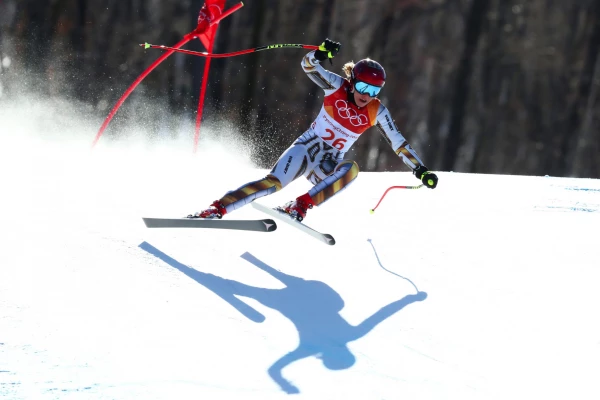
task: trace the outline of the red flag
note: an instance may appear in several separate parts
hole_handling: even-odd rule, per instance
[[[208,52],[212,52],[213,44],[218,26],[219,17],[223,14],[224,8],[225,0],[207,0],[202,7],[199,13],[198,20],[198,24],[195,30],[190,34],[198,37],[205,47]]]
[[[206,48],[208,52],[212,52],[217,29],[220,21],[242,7],[243,3],[241,2],[224,12],[225,0],[206,0],[200,11],[198,19],[198,25],[193,31],[185,35],[183,39],[173,47],[177,49],[181,47],[194,38],[198,38]],[[163,61],[175,51],[171,50],[166,52],[146,69],[123,94],[104,121],[93,142],[92,148],[96,145],[108,125],[120,107],[126,99],[145,77]],[[194,140],[194,153],[198,144],[200,124],[202,116],[202,112],[210,62],[208,58],[205,65],[196,121],[196,130]]]

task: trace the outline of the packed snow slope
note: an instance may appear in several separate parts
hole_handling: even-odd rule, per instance
[[[0,208],[0,398],[13,399],[357,399],[416,399],[600,398],[600,329],[598,284],[600,275],[600,184],[599,180],[464,174],[440,171],[438,189],[391,190],[373,215],[369,213],[388,186],[419,183],[409,172],[363,173],[344,193],[308,213],[306,224],[335,236],[338,244],[329,247],[281,222],[274,233],[262,233],[193,229],[146,229],[141,217],[180,217],[199,210],[224,193],[265,174],[229,147],[228,141],[204,141],[198,154],[191,154],[191,142],[151,145],[125,141],[89,150],[93,132],[67,138],[56,132],[46,135],[35,118],[10,122],[18,113],[5,114],[0,140],[1,197]],[[260,202],[275,207],[309,189],[308,181],[300,180]],[[248,206],[225,218],[258,218],[264,216]]]

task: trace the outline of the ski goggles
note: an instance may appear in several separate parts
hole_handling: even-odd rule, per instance
[[[357,81],[354,85],[355,88],[358,93],[363,94],[367,94],[371,97],[376,97],[379,93],[382,88],[382,87],[372,85],[361,81]]]

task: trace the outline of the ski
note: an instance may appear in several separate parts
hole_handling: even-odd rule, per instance
[[[265,232],[272,232],[276,230],[277,226],[274,220],[270,219],[246,220],[225,220],[217,219],[185,218],[142,218],[147,228],[197,228],[218,229],[239,230]]]
[[[255,201],[251,203],[254,208],[290,225],[326,244],[331,245],[335,245],[335,240],[332,235],[324,233],[319,232],[296,220],[291,217],[285,213],[258,203]]]

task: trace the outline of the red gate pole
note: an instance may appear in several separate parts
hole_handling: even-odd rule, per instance
[[[210,29],[216,29],[215,25],[223,19],[239,9],[243,6],[242,1],[228,10],[215,17],[209,23],[200,25],[200,18],[199,23],[195,30],[185,35],[183,39],[172,47],[175,50],[169,50],[160,57],[147,68],[133,83],[125,92],[117,102],[104,121],[101,127],[97,133],[94,139],[91,147],[94,148],[110,122],[118,110],[127,98],[146,76],[168,57],[181,47],[194,38],[199,38],[203,43],[209,52],[212,52],[214,38],[214,34],[209,46],[206,45],[206,40],[202,40],[200,36],[204,34]],[[199,107],[199,116],[201,119],[201,110],[203,107],[205,88],[208,75],[208,68],[211,60],[207,60],[203,78],[203,84]],[[194,150],[195,151],[199,133],[199,119],[197,116]],[[203,6],[201,13],[207,7]]]
[[[92,149],[96,145],[106,128],[120,107],[123,103],[133,91],[149,73],[174,52],[172,49],[166,52],[148,67],[133,83],[125,92],[117,102],[104,121],[94,140],[92,144]],[[182,46],[188,42],[192,38],[185,38],[172,47],[177,48]]]

